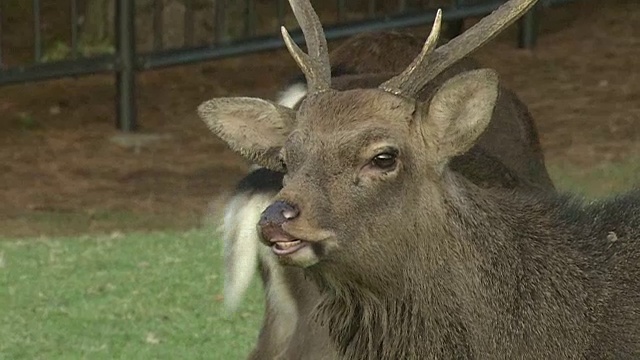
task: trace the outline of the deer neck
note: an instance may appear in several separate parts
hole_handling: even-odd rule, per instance
[[[395,273],[373,281],[368,277],[366,285],[357,279],[357,273],[350,277],[331,272],[312,273],[312,277],[320,287],[322,295],[315,311],[315,318],[328,328],[332,339],[347,358],[393,359],[406,358],[476,358],[472,344],[486,342],[492,326],[498,322],[502,312],[508,304],[507,296],[516,285],[511,276],[496,282],[492,276],[497,265],[500,272],[517,272],[518,262],[496,263],[493,256],[495,247],[487,250],[479,248],[483,241],[496,242],[501,255],[512,254],[516,259],[517,249],[509,240],[513,235],[508,225],[488,229],[490,211],[477,215],[477,204],[470,204],[467,198],[470,194],[462,187],[453,187],[445,203],[445,212],[441,214],[446,224],[435,225],[433,221],[425,221],[423,227],[414,229],[418,237],[405,241],[419,245],[407,249],[406,261],[394,269]],[[474,198],[485,206],[493,206],[488,199]]]

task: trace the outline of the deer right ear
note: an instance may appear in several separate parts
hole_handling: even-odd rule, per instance
[[[429,147],[434,160],[439,166],[445,164],[450,159],[465,152],[473,146],[490,122],[499,92],[499,82],[497,74],[493,70],[481,69],[463,73],[446,81],[434,95],[428,107],[428,113],[422,125],[423,136]]]
[[[217,98],[202,103],[198,108],[198,113],[201,119],[206,123],[210,130],[228,144],[231,149],[249,160],[274,171],[285,171],[279,157],[280,150],[283,146],[285,141],[295,124],[295,111],[291,109],[262,99],[243,97],[234,98]]]

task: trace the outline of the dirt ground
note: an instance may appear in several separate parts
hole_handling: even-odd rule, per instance
[[[0,236],[31,236],[85,232],[165,228],[185,228],[201,224],[208,203],[220,193],[228,190],[246,172],[247,164],[210,133],[195,114],[196,105],[211,97],[235,95],[273,97],[280,85],[298,71],[285,50],[242,57],[144,73],[139,76],[138,98],[141,133],[157,134],[165,137],[142,147],[125,147],[110,140],[117,132],[115,127],[113,76],[101,76],[59,80],[0,88]],[[538,46],[533,52],[515,48],[516,28],[512,29],[475,54],[483,63],[498,70],[503,80],[522,97],[536,119],[548,164],[590,167],[603,162],[613,162],[640,156],[640,3],[635,0],[609,0],[605,1],[582,1],[544,11]],[[425,28],[414,29],[424,35]]]

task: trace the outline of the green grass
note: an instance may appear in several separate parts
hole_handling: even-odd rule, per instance
[[[59,237],[76,235],[109,233],[115,230],[125,233],[140,231],[156,231],[187,230],[198,226],[202,221],[202,214],[184,213],[175,211],[151,212],[99,209],[95,210],[74,209],[66,211],[50,210],[39,210],[25,211],[0,218],[1,237],[26,238],[34,238],[44,234],[51,237]]]
[[[204,230],[181,233],[162,233],[46,239],[6,240],[0,242],[0,350],[0,359],[237,359],[245,357],[257,335],[262,313],[261,288],[256,283],[237,314],[229,315],[224,312],[222,304],[221,244]]]
[[[556,184],[557,188],[562,191],[568,191],[588,197],[592,198],[603,197],[609,195],[626,191],[634,187],[640,187],[640,158],[636,157],[631,157],[623,161],[615,162],[605,162],[589,167],[582,167],[574,165],[570,163],[549,163],[547,164],[552,181]]]

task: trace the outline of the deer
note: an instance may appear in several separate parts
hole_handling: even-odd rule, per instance
[[[336,357],[328,355],[327,332],[305,319],[319,294],[314,284],[305,279],[300,270],[293,268],[281,268],[268,248],[259,246],[258,234],[255,226],[261,213],[281,188],[283,174],[253,164],[253,170],[237,184],[233,194],[223,196],[215,202],[223,211],[222,222],[219,231],[224,240],[225,252],[225,302],[228,310],[234,312],[254,276],[254,271],[259,267],[266,295],[264,320],[258,340],[250,354],[248,359],[271,359],[282,353],[295,352],[290,358],[313,359],[323,348],[322,357],[329,359]],[[535,125],[525,106],[510,90],[502,88],[506,95],[499,98],[497,106],[512,110],[507,111],[495,122],[506,121],[506,126],[495,126],[496,131],[487,131],[488,143],[499,141],[498,137],[511,137],[519,132],[510,131],[510,126],[519,125],[522,131],[518,141],[531,148],[530,153],[523,155],[494,151],[496,158],[480,147],[453,160],[452,168],[481,186],[501,186],[507,188],[534,188],[552,192],[554,188],[546,170]],[[409,33],[387,32],[375,32],[356,35],[331,52],[332,78],[355,75],[370,76],[383,72],[401,72],[420,51],[423,40]],[[292,108],[296,106],[306,93],[304,78],[295,77],[280,94],[276,103]],[[469,57],[450,67],[449,73],[454,74],[464,70],[478,67],[479,63]],[[511,163],[529,164],[529,169],[535,169],[530,173],[508,169],[499,159],[512,159]],[[288,344],[293,332],[307,334],[304,338],[298,334],[294,343]],[[444,73],[444,78],[452,75]]]
[[[210,122],[211,117],[211,112],[208,112],[208,114],[205,110],[204,113],[201,109],[201,115],[206,122],[208,118]],[[265,156],[264,154],[260,155],[255,155],[255,153],[251,153],[254,155],[250,155],[249,158],[254,159],[260,159],[261,156]],[[453,159],[457,158],[456,157],[456,155],[453,155],[447,165],[448,166],[452,167],[453,163]],[[431,101],[431,103],[437,99],[437,95],[441,90],[436,87],[437,92],[434,94],[436,94]],[[430,79],[425,82],[427,82],[431,81],[432,85],[435,83],[437,84],[438,83],[433,80],[437,77],[437,71],[433,71],[436,72],[436,77],[435,75],[434,79]],[[285,170],[281,168],[278,168],[278,171],[274,171],[276,172],[274,173],[283,174],[285,173],[281,171]],[[490,113],[493,114],[494,110],[495,104],[497,100],[494,100],[494,104],[492,106]],[[268,162],[264,162],[264,158],[263,160],[263,163],[267,166],[271,165],[272,168],[275,167],[272,162],[270,165]],[[304,279],[299,281],[303,281],[296,284],[293,284],[300,289],[299,285],[304,283]],[[286,189],[286,185],[284,188],[282,188],[282,184],[274,186],[277,188],[279,185],[281,189],[282,189]],[[444,68],[446,68],[446,66],[450,66],[452,64],[450,63],[445,66],[444,65],[440,65]],[[351,85],[351,88],[360,89],[357,85],[355,87]],[[442,83],[438,84],[438,85],[440,88],[444,86]],[[501,94],[497,94],[496,97],[497,99],[501,98],[498,96]],[[236,149],[236,150],[241,152],[241,154],[243,150],[241,148],[240,150]],[[486,42],[489,39],[483,39],[482,41]],[[278,184],[278,180],[277,179],[274,183],[274,184]],[[471,143],[470,148],[473,148],[474,145],[472,144]],[[334,88],[339,87],[341,86],[339,85],[337,86],[336,87],[334,83]],[[486,129],[486,128],[488,125],[484,128],[481,130],[485,131]],[[236,121],[238,121],[242,122],[242,119],[238,120],[237,118]],[[349,87],[349,86],[344,87],[344,89],[350,88]],[[271,247],[273,248],[277,245],[270,244],[274,246]],[[308,314],[303,314],[305,318]],[[424,86],[424,84],[422,84],[418,86]],[[501,26],[506,26],[509,24],[505,25],[504,24]],[[221,136],[224,140],[224,136],[225,135]],[[464,150],[467,151],[469,150],[468,148]],[[276,109],[280,110],[282,109],[280,109],[276,107]],[[240,111],[235,109],[234,109],[234,111]],[[481,139],[481,136],[477,134],[475,135],[478,135]],[[234,145],[230,144],[232,147],[232,149]],[[287,128],[285,127],[281,127],[285,129]],[[281,159],[277,161],[282,161],[282,159]],[[307,294],[307,297],[309,297],[309,294]],[[429,42],[430,41],[427,41],[427,45]],[[312,241],[307,241],[310,242],[314,242]],[[425,44],[425,48],[427,47]],[[416,91],[418,90],[414,90],[412,91]],[[294,118],[296,117],[292,115]],[[249,120],[245,120],[243,121],[247,121]],[[464,151],[462,152],[464,155]],[[276,189],[276,190],[280,190],[280,189]],[[502,92],[502,89],[498,89],[501,90]],[[488,117],[491,118],[492,116]],[[299,342],[295,342],[298,343],[299,345]],[[216,132],[216,130],[213,131]],[[252,150],[255,151],[255,150],[256,149]],[[273,251],[276,252],[276,250]],[[313,292],[310,293],[313,294]],[[312,298],[314,297],[312,296],[311,296]],[[495,13],[494,16],[495,18]],[[303,69],[304,71],[304,66]],[[489,123],[490,125],[490,120]],[[217,130],[220,131],[222,130]],[[314,332],[309,332],[312,333]],[[522,9],[521,11],[523,11]],[[430,46],[432,46],[431,44]],[[441,69],[440,71],[442,71]],[[499,90],[498,92],[500,92]],[[397,95],[396,93],[395,95]],[[284,111],[283,109],[282,111]],[[249,118],[251,118],[250,116]],[[263,128],[262,130],[264,130]],[[228,134],[227,136],[229,136]],[[475,140],[477,140],[476,138]],[[296,241],[298,241],[297,239]],[[504,12],[504,9],[503,10]],[[304,31],[304,28],[303,29]],[[433,35],[433,32],[432,33]],[[437,32],[436,33],[437,35]],[[326,48],[326,45],[325,46]],[[290,49],[291,51],[291,48]],[[432,87],[433,89],[433,86]],[[281,148],[281,145],[280,146]],[[286,278],[285,279],[286,281]]]
[[[609,199],[587,202],[570,195],[480,187],[450,169],[450,160],[474,146],[489,125],[500,91],[498,76],[492,69],[477,69],[459,73],[438,86],[429,102],[418,98],[421,89],[445,68],[494,36],[530,8],[536,0],[510,0],[457,38],[436,49],[441,11],[421,52],[405,70],[374,88],[339,89],[332,85],[326,42],[319,20],[308,1],[289,1],[303,30],[310,54],[302,53],[283,27],[284,43],[306,76],[308,93],[295,110],[257,98],[218,98],[204,102],[197,111],[213,132],[237,152],[264,167],[285,173],[281,189],[261,215],[257,226],[263,243],[277,256],[279,264],[300,268],[318,287],[320,295],[312,317],[327,329],[332,343],[343,358],[409,359],[462,358],[633,358],[640,356],[640,188]]]

